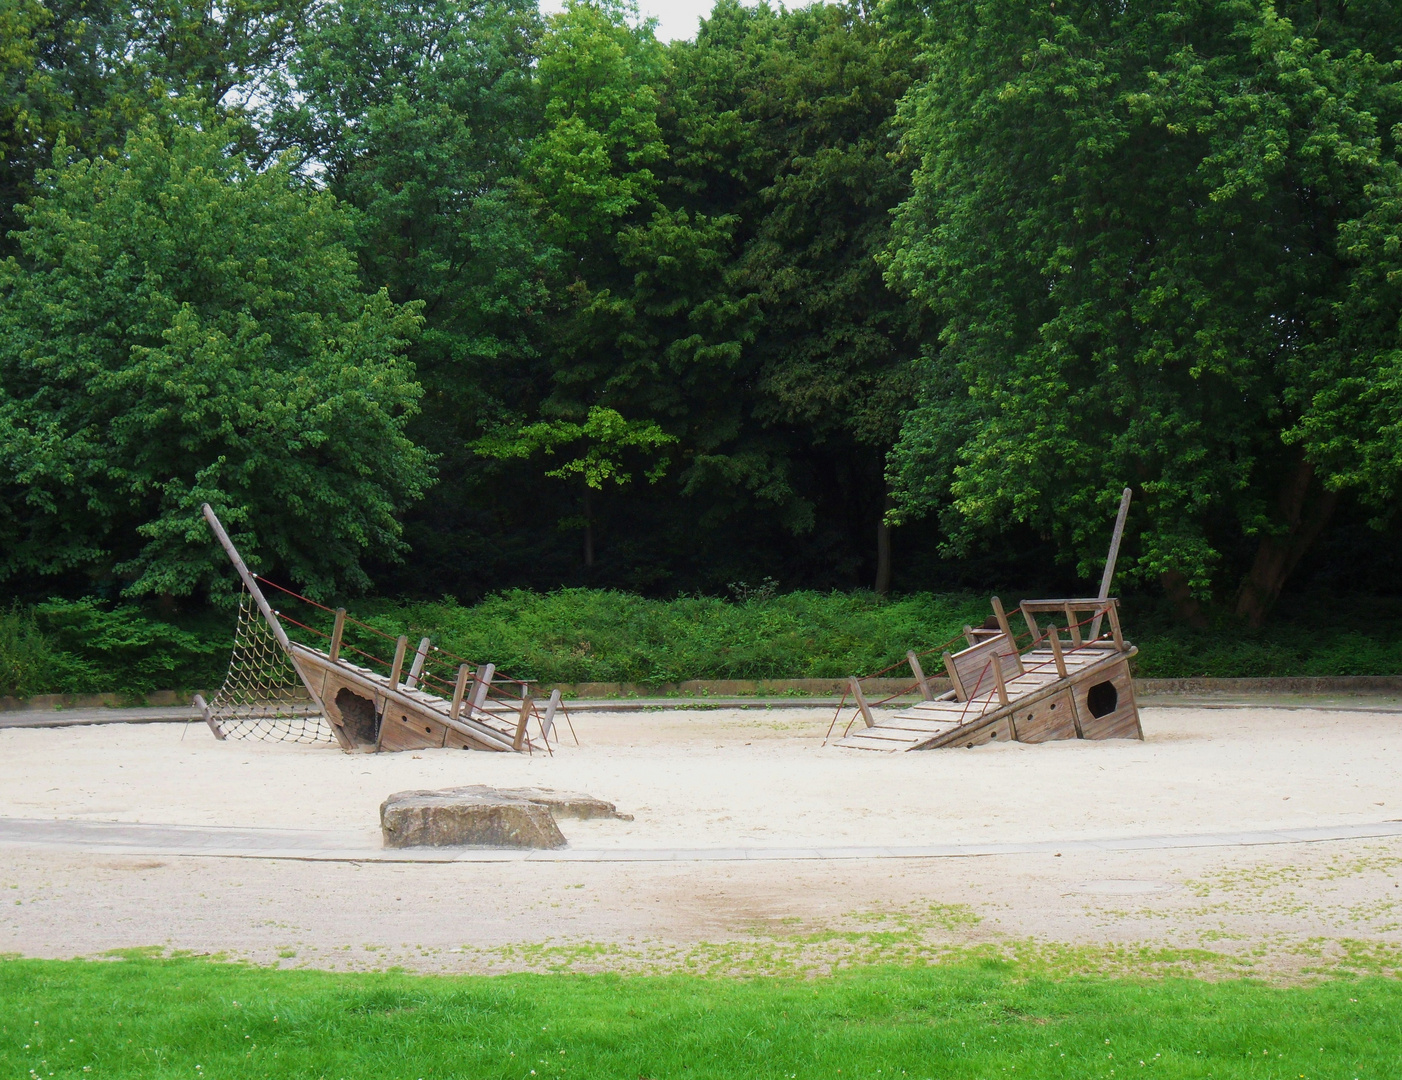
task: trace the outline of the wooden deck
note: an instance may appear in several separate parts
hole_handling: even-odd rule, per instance
[[[1006,706],[996,687],[986,689],[980,684],[968,701],[960,701],[952,694],[887,711],[872,710],[872,726],[863,726],[859,716],[855,729],[834,744],[846,748],[882,752],[895,752],[953,747],[969,748],[996,741],[1042,742],[1063,739],[1143,738],[1127,662],[1138,651],[1126,642],[1123,650],[1106,640],[1063,651],[1066,677],[1059,675],[1052,649],[1045,645],[1020,655],[1022,673],[1005,680]]]

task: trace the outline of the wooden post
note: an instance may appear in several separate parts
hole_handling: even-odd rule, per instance
[[[335,615],[335,619],[328,652],[329,658],[333,663],[338,661],[343,638],[346,615],[346,608],[337,608]]]
[[[478,669],[477,675],[472,698],[468,710],[469,718],[479,712],[485,703],[495,670],[494,664],[488,663]]]
[[[923,700],[933,700],[933,695],[916,653],[912,650],[907,652],[907,659],[920,690]]]
[[[1060,678],[1065,678],[1069,675],[1065,662],[1058,631],[1052,624],[1049,628],[1048,633],[1056,669]]]
[[[1116,648],[1120,652],[1125,652],[1125,646],[1118,614],[1116,601],[1111,600],[1107,607],[1107,611],[1112,631],[1112,635]]]
[[[207,502],[201,505],[203,514],[212,531],[230,559],[237,573],[252,596],[279,643],[286,650],[290,649],[290,642],[279,620],[258,586],[252,574],[247,568],[214,512]]]
[[[942,659],[945,665],[947,674],[956,693],[958,701],[968,701],[970,696],[966,691],[950,652],[946,650],[942,654]]]
[[[405,684],[406,689],[413,690],[418,686],[419,681],[430,646],[430,638],[426,635],[421,640],[410,668],[410,672]]]
[[[860,686],[858,678],[854,676],[849,678],[849,684],[858,707],[868,728],[875,726],[873,717]]]
[[[973,629],[967,624],[963,626],[963,632],[967,645],[971,647],[976,644],[977,641]]]
[[[1009,704],[1009,698],[1007,692],[1002,668],[1001,657],[995,654],[991,661],[994,678],[996,685],[998,697],[1001,705],[1005,706]]]
[[[1071,606],[1067,604],[1064,609],[1068,624],[1068,628],[1072,641],[1073,649],[1081,647],[1082,643],[1082,638],[1080,629]]]
[[[407,650],[408,639],[406,635],[401,635],[398,640],[389,678],[389,685],[392,690],[398,690],[401,676],[404,658]]]
[[[990,599],[993,609],[1000,631],[1007,636],[1010,641],[1014,640],[1003,606],[999,597],[995,596]]]
[[[1024,604],[1019,607],[1031,635],[1031,642],[1028,648],[1035,648],[1040,637],[1040,633],[1036,620]]]
[[[470,674],[470,667],[466,662],[459,667],[449,714],[451,719],[455,720],[459,717],[467,684]]]
[[[542,739],[547,742],[553,730],[554,716],[561,700],[561,693],[558,688],[552,691],[546,707],[545,713],[541,720]]]
[[[215,720],[207,703],[201,695],[197,694],[193,696],[193,703],[199,710],[217,740],[224,741],[226,737],[219,725]]]
[[[1119,509],[1097,599],[1102,600],[1109,598],[1114,571],[1133,491],[1128,487],[1123,490]],[[1090,627],[1090,641],[1098,639],[1101,626],[1101,613],[1096,613]]]
[[[517,726],[513,741],[513,750],[520,751],[524,744],[527,724],[531,713],[532,699],[528,692],[522,697]]]

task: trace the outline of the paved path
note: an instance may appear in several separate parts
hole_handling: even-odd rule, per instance
[[[1402,819],[1360,824],[1213,833],[998,843],[948,844],[909,846],[754,848],[513,850],[472,848],[388,849],[368,846],[363,834],[255,828],[206,827],[71,820],[0,818],[0,843],[55,849],[75,849],[106,854],[186,856],[344,862],[426,862],[430,863],[535,862],[721,862],[960,858],[1003,855],[1258,846],[1402,837]]]

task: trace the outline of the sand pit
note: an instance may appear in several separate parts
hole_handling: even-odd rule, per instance
[[[378,804],[392,791],[474,784],[578,789],[611,801],[636,819],[561,822],[571,848],[631,854],[666,849],[733,851],[737,862],[636,864],[394,865],[109,855],[69,845],[4,845],[0,882],[18,902],[0,909],[0,951],[73,956],[115,947],[163,945],[304,963],[487,970],[531,965],[583,943],[614,942],[616,963],[647,963],[697,944],[836,928],[851,918],[925,919],[928,940],[964,942],[1026,936],[1053,941],[1185,943],[1245,954],[1261,942],[1359,937],[1402,948],[1402,838],[1261,848],[1050,852],[983,859],[861,859],[838,863],[765,862],[765,850],[1077,840],[1365,825],[1402,820],[1402,715],[1385,711],[1149,708],[1143,710],[1146,741],[1021,744],[899,755],[864,754],[820,745],[830,714],[822,711],[667,711],[575,717],[582,746],[565,745],[554,757],[443,751],[352,756],[333,749],[214,741],[202,726],[155,725],[0,731],[0,818],[303,830],[378,849]],[[345,898],[364,913],[353,930],[316,912]],[[468,934],[455,912],[484,909],[498,914]],[[421,910],[410,926],[392,915],[408,896]]]

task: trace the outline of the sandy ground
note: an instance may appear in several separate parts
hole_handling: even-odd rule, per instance
[[[1125,947],[1209,950],[1195,962],[1293,971],[1342,960],[1394,970],[1402,961],[1401,839],[1282,846],[822,862],[399,865],[103,855],[69,848],[0,847],[0,951],[59,957],[152,945],[297,965],[465,970],[570,967],[784,970],[848,961],[933,956],[951,947],[1084,947],[1106,957]],[[562,822],[572,845],[591,848],[836,846],[1058,840],[1378,822],[1402,818],[1402,714],[1385,712],[1145,708],[1146,742],[1067,743],[879,756],[821,746],[829,714],[789,711],[676,711],[575,717],[582,746],[566,745],[553,757],[441,751],[349,756],[333,749],[214,741],[202,726],[155,725],[0,731],[0,817],[311,829],[354,833],[376,843],[378,803],[393,790],[475,783],[578,789],[613,801],[635,821]]]

